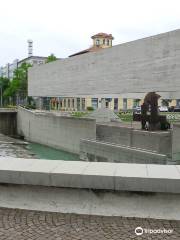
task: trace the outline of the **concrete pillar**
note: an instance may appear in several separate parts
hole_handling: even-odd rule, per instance
[[[43,108],[43,98],[41,96],[39,99],[39,109],[42,110]]]
[[[101,108],[106,108],[106,103],[105,98],[101,98]]]
[[[80,98],[80,111],[82,111],[82,98]]]
[[[74,98],[74,109],[77,110],[77,98]]]

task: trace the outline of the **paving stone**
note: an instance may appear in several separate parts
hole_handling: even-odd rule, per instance
[[[112,240],[145,239],[161,239],[165,240],[180,239],[180,221],[149,219],[136,218],[114,217],[97,216],[57,213],[33,211],[26,210],[12,209],[0,208],[0,240],[49,240],[104,240],[108,239]],[[144,233],[138,237],[135,233],[135,228],[139,226],[148,229],[173,229],[173,234],[148,234]]]

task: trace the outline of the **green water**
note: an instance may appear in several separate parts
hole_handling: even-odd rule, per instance
[[[29,143],[28,148],[32,153],[34,153],[37,158],[41,159],[58,160],[65,160],[74,161],[79,160],[79,155],[71,153],[61,150],[59,150],[49,147],[39,144],[35,143]]]

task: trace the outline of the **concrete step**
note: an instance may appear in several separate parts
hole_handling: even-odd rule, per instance
[[[29,159],[5,158],[0,158],[0,183],[28,185],[36,185],[66,188],[96,189],[119,191],[163,192],[168,193],[180,193],[180,166],[176,165],[165,165],[143,164],[113,163],[86,162],[76,161],[48,160]]]

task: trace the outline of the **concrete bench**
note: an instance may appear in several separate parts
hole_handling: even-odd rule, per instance
[[[180,166],[176,165],[165,165],[143,164],[117,163],[88,162],[74,161],[50,160],[27,159],[15,158],[0,158],[0,183],[31,185],[52,186],[70,188],[99,189],[121,191],[132,191],[155,192],[180,193]]]

